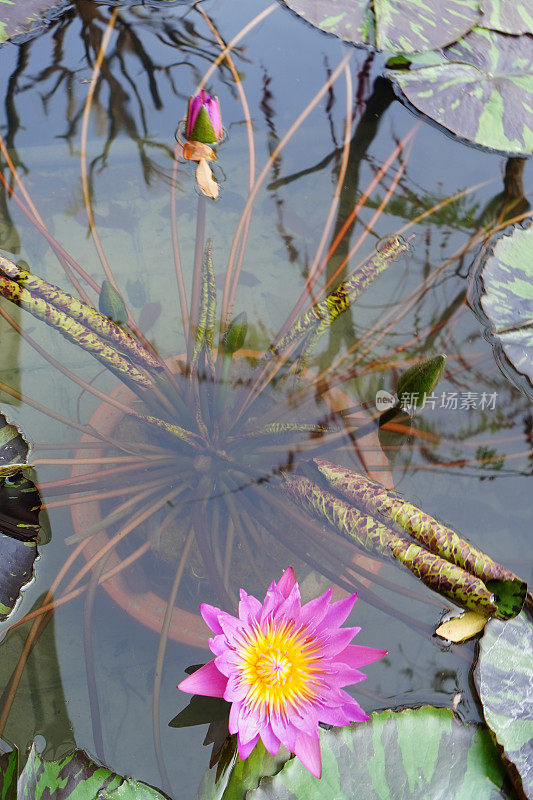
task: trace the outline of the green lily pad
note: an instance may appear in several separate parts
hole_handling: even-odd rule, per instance
[[[18,752],[15,748],[12,752],[0,754],[0,800],[18,800],[17,795],[18,759]]]
[[[500,238],[486,259],[481,274],[484,292],[481,297],[481,306],[490,323],[496,347],[502,351],[517,371],[527,376],[533,384],[533,262],[531,255],[533,248],[533,224],[525,229],[516,227],[511,234]]]
[[[436,800],[442,798],[457,800],[498,800],[517,797],[512,786],[507,786],[506,770],[487,729],[474,725],[463,725],[454,716],[451,710],[425,707],[397,712],[389,711],[373,714],[368,722],[321,732],[323,770],[321,779],[314,778],[297,759],[291,759],[274,778],[263,778],[257,790],[248,793],[247,800],[385,800]]]
[[[34,483],[20,471],[26,466],[29,447],[21,433],[15,425],[8,423],[4,415],[0,414],[0,621],[5,620],[14,608],[23,586],[31,580],[33,575],[33,567],[37,554],[36,538],[41,528],[39,518],[42,504],[39,492]]]
[[[504,750],[505,757],[513,764],[521,780],[523,792],[526,797],[533,797],[533,625],[527,611],[523,612],[511,622],[492,620],[487,623],[480,645],[478,662],[474,671],[474,681],[483,706],[485,720]]]
[[[533,10],[530,3],[518,0],[483,0],[482,6],[483,14],[481,24],[485,27],[511,34],[516,34],[533,33]]]
[[[282,767],[290,756],[289,751],[281,745],[276,756],[269,755],[260,740],[249,757],[243,762],[235,753],[235,743],[232,751],[233,755],[226,769],[220,775],[220,768],[213,767],[206,772],[198,792],[197,800],[244,800],[252,795],[251,790],[256,789],[262,777],[275,775]]]
[[[125,778],[92,760],[83,750],[77,750],[62,759],[55,761],[46,761],[39,756],[34,747],[32,747],[28,760],[19,778],[18,785],[18,794],[19,800],[76,800],[149,800],[164,800],[164,796],[158,791],[144,783]]]
[[[284,0],[286,5],[313,25],[344,40],[357,44],[370,44],[382,50],[412,53],[440,48],[455,42],[480,22],[481,15],[478,0],[433,0],[427,3],[414,0],[363,0]]]
[[[411,69],[390,69],[387,74],[400,88],[409,102],[422,112],[449,130],[473,143],[509,153],[528,154],[533,152],[533,36],[515,37],[477,26],[461,40],[442,51],[410,58]]]

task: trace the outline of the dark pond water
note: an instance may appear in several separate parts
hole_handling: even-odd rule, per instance
[[[387,270],[319,343],[300,382],[304,399],[290,379],[268,389],[254,412],[271,421],[321,421],[330,409],[313,388],[314,377],[321,372],[344,393],[335,403],[369,416],[368,433],[356,449],[346,434],[319,452],[360,470],[361,458],[372,473],[527,579],[530,571],[531,386],[494,350],[477,307],[481,228],[491,222],[489,203],[503,192],[506,168],[523,210],[533,187],[533,165],[463,145],[403,107],[382,77],[382,59],[317,32],[280,6],[275,6],[240,39],[232,54],[252,120],[256,178],[303,110],[347,55],[347,66],[276,155],[255,196],[233,312],[248,312],[247,350],[264,351],[282,327],[304,288],[324,231],[342,163],[347,111],[352,117],[347,167],[326,250],[369,185],[368,201],[346,229],[325,270],[328,278],[359,241],[345,271],[370,255],[379,240],[458,192],[464,195],[413,225],[405,234],[416,233],[412,251]],[[109,533],[118,533],[131,520],[142,520],[116,551],[124,559],[148,542],[144,555],[122,573],[122,603],[130,602],[130,614],[100,587],[91,606],[85,593],[62,604],[31,655],[3,735],[24,750],[38,734],[47,756],[57,756],[76,745],[104,758],[113,769],[168,789],[174,798],[192,798],[208,760],[201,728],[174,730],[167,723],[188,700],[175,690],[186,666],[207,660],[206,637],[198,621],[175,613],[162,667],[158,632],[196,506],[205,507],[205,529],[212,558],[231,601],[240,585],[261,595],[289,562],[295,565],[309,598],[336,578],[360,591],[352,623],[362,626],[359,642],[389,649],[389,656],[373,666],[357,697],[366,710],[428,703],[456,707],[463,719],[480,719],[469,677],[476,646],[448,647],[430,634],[448,606],[397,566],[380,561],[379,576],[400,587],[388,590],[350,570],[348,548],[312,543],[281,509],[272,486],[255,494],[220,472],[206,506],[197,490],[212,467],[166,455],[154,466],[146,462],[158,440],[98,411],[103,402],[68,376],[73,373],[108,396],[120,382],[89,356],[25,313],[1,302],[17,324],[68,372],[64,375],[2,318],[0,379],[26,399],[0,394],[1,410],[27,433],[51,524],[52,540],[42,548],[34,579],[9,623],[23,617],[49,588],[75,546],[66,540],[103,520]],[[155,349],[169,359],[186,350],[176,279],[171,220],[174,213],[187,295],[192,281],[198,206],[193,164],[181,160],[173,173],[176,127],[196,86],[221,50],[205,19],[190,5],[120,7],[98,78],[92,72],[113,8],[80,0],[36,37],[0,48],[1,102],[0,131],[29,197],[52,235],[100,286],[105,275],[88,222],[81,163],[86,164],[90,203],[101,248],[135,320]],[[214,170],[222,188],[220,200],[206,204],[205,232],[212,240],[220,310],[231,247],[249,194],[249,148],[243,103],[226,62],[212,70],[206,86],[219,96],[227,135]],[[377,438],[374,399],[379,388],[393,392],[398,375],[411,361],[442,352],[449,358],[434,407],[418,413],[410,433]],[[0,186],[0,247],[27,261],[34,272],[70,291],[73,286],[43,235],[8,193]],[[317,442],[302,437],[258,451],[243,442],[238,454],[258,485],[279,466],[308,458]],[[193,614],[203,600],[218,602],[211,577],[194,542],[181,581],[176,605]],[[268,6],[259,1],[218,0],[201,5],[226,43]],[[82,456],[94,478],[88,493],[107,493],[100,503],[80,503],[68,480],[74,461]],[[97,411],[93,424],[130,447],[74,448],[82,433],[64,421],[85,425]],[[28,627],[12,631],[1,643],[0,674],[3,687],[16,665]],[[86,561],[79,555],[54,595],[61,598]],[[229,415],[243,390],[233,384],[222,402]],[[241,359],[233,382],[250,376],[250,359]],[[155,741],[152,722],[154,683],[159,699]],[[9,187],[15,184],[2,155],[0,167]],[[165,762],[169,785],[162,779],[156,750]],[[388,190],[393,194],[381,213],[375,213]],[[121,401],[144,410],[127,392]],[[54,419],[35,408],[34,401],[55,413]],[[147,597],[163,599],[151,613]],[[120,521],[111,516],[129,502]],[[411,133],[399,157],[394,150]],[[378,561],[358,562],[373,571]]]

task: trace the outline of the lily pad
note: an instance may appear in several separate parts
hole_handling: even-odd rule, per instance
[[[221,776],[220,769],[213,767],[206,772],[197,795],[197,800],[243,800],[252,796],[251,790],[256,788],[263,777],[275,775],[282,767],[290,756],[290,752],[281,745],[276,756],[269,755],[260,740],[249,756],[244,762],[235,754]]]
[[[297,759],[291,759],[274,778],[263,778],[257,790],[248,793],[247,800],[384,800],[435,800],[439,798],[452,798],[456,800],[492,800],[517,797],[514,790],[507,782],[505,767],[486,728],[473,725],[463,725],[454,716],[451,710],[426,707],[398,712],[389,711],[373,714],[368,722],[321,732],[323,771],[321,780],[313,777]]]
[[[1,800],[18,800],[17,795],[18,761],[18,751],[15,749],[10,752],[0,754],[0,796]]]
[[[39,517],[42,505],[40,495],[34,483],[21,472],[27,459],[29,446],[16,426],[7,422],[6,417],[0,414],[0,621],[5,620],[13,610],[22,588],[32,579],[33,567],[37,554],[36,538],[41,528]]]
[[[517,227],[512,233],[501,238],[489,254],[484,264],[481,275],[484,291],[481,297],[481,306],[491,325],[491,332],[496,341],[496,346],[502,349],[508,359],[519,372],[527,376],[533,384],[533,262],[531,255],[533,248],[533,224],[525,229]]]
[[[313,25],[344,40],[357,44],[370,44],[382,50],[411,53],[441,48],[456,41],[480,22],[481,15],[478,0],[433,0],[429,2],[418,2],[414,0],[374,0],[374,4],[367,0],[284,0],[286,5]]]
[[[533,625],[528,612],[524,611],[511,622],[492,620],[487,623],[480,645],[478,662],[474,671],[474,681],[483,706],[485,720],[504,750],[504,755],[514,766],[521,780],[523,792],[526,797],[533,797]]]
[[[400,88],[411,104],[449,130],[471,142],[501,151],[526,155],[533,152],[533,36],[510,36],[493,30],[477,27],[452,46],[440,51],[410,58],[411,69],[390,69],[387,74]]]
[[[64,758],[56,761],[46,761],[39,756],[33,746],[28,760],[19,778],[18,785],[19,800],[45,800],[53,797],[53,800],[128,800],[164,800],[164,795],[146,784],[123,777],[94,761],[83,750],[77,750]]]
[[[485,27],[512,34],[516,34],[533,33],[533,10],[530,4],[521,0],[483,0],[482,5],[483,15],[481,24]]]

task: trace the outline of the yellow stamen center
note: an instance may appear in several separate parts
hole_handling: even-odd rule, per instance
[[[284,714],[289,706],[296,710],[303,703],[313,700],[316,695],[317,677],[322,671],[320,668],[319,645],[316,639],[300,628],[295,628],[294,623],[288,621],[276,626],[270,623],[263,627],[255,626],[245,634],[245,640],[238,651],[243,661],[241,679],[248,687],[246,703],[258,710],[262,708],[269,713]]]

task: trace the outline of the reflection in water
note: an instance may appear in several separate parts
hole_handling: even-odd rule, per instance
[[[54,22],[43,36],[0,51],[5,84],[1,130],[6,149],[1,161],[0,248],[20,254],[49,281],[75,291],[44,244],[34,213],[7,164],[7,153],[43,219],[53,251],[93,304],[104,276],[87,231],[89,210],[121,293],[135,312],[128,323],[165,358],[187,351],[187,340],[179,328],[170,218],[173,196],[184,292],[193,284],[191,316],[195,324],[204,237],[214,238],[213,264],[219,276],[222,323],[244,308],[248,314],[247,355],[231,359],[228,384],[221,383],[224,358],[213,369],[204,349],[197,364],[201,381],[191,380],[192,338],[188,358],[170,361],[176,373],[149,395],[117,388],[116,378],[40,324],[16,311],[24,338],[14,334],[7,319],[14,311],[2,301],[2,334],[17,342],[26,398],[19,419],[37,444],[33,455],[52,519],[54,540],[44,551],[33,596],[28,591],[18,617],[22,617],[82,540],[94,571],[78,555],[54,599],[83,590],[83,607],[74,597],[55,613],[63,678],[77,711],[76,740],[121,770],[160,784],[146,723],[155,694],[155,740],[160,770],[179,786],[193,761],[201,770],[203,756],[175,731],[159,734],[175,711],[179,668],[203,658],[194,648],[174,646],[163,671],[166,636],[198,643],[206,638],[194,613],[203,599],[231,606],[241,585],[259,594],[290,560],[310,596],[328,581],[359,592],[361,621],[391,653],[370,692],[376,708],[400,702],[449,702],[458,691],[471,698],[467,675],[473,648],[441,653],[430,636],[443,604],[398,571],[357,554],[352,546],[300,517],[275,490],[281,474],[316,454],[369,471],[401,489],[513,569],[519,569],[527,540],[527,513],[516,500],[531,469],[531,411],[525,394],[504,379],[469,305],[470,269],[491,228],[527,210],[527,169],[521,159],[502,160],[455,143],[430,127],[412,134],[413,117],[398,104],[367,53],[349,50],[290,18],[273,23],[280,7],[231,52],[248,97],[259,174],[268,155],[274,155],[264,186],[258,187],[255,216],[242,222],[243,240],[231,244],[248,194],[247,126],[227,61],[223,60],[207,86],[219,95],[230,134],[218,157],[226,178],[217,204],[197,203],[190,164],[179,164],[173,181],[174,132],[188,97],[221,48],[195,9],[184,6],[120,8],[97,81],[90,83],[112,8],[82,1]],[[307,358],[307,371],[301,377],[256,360],[301,312],[352,271],[377,242],[410,221],[416,234],[414,255],[393,265],[324,336]],[[446,351],[449,365],[434,403],[396,426],[394,438],[377,440],[376,390],[394,391],[398,375],[414,361]],[[146,426],[107,401],[112,398],[137,414],[148,412],[203,436],[199,420],[207,423],[210,451],[190,452],[178,438]],[[50,733],[50,710],[43,707],[42,723],[17,726],[27,713],[14,704],[5,733],[22,746],[38,731],[57,749],[68,736]],[[97,592],[99,579],[107,577],[106,588],[117,602],[136,607],[135,616],[160,630],[169,596],[179,607],[160,643]],[[352,52],[351,73],[331,82],[317,108],[282,148],[287,129],[348,52]],[[79,156],[87,94],[94,89],[86,133],[88,193],[79,182]],[[224,9],[215,20],[226,42],[240,29],[242,11]],[[1,646],[14,648],[2,679],[5,686],[22,648],[13,631]],[[1,384],[14,390],[8,402],[21,397],[21,385],[3,371]],[[493,176],[501,184],[500,164],[506,168],[502,193],[494,185],[469,188]],[[31,401],[52,410],[54,421],[32,413]],[[101,559],[103,541],[121,535],[121,542]],[[493,407],[480,407],[481,393],[497,396]],[[402,653],[417,653],[417,664],[404,665]],[[476,716],[473,700],[465,700],[465,716]],[[476,391],[476,405],[463,405],[466,393]],[[253,387],[262,389],[254,403],[245,399]],[[240,265],[251,279],[236,284]],[[228,253],[232,270],[225,290]]]

